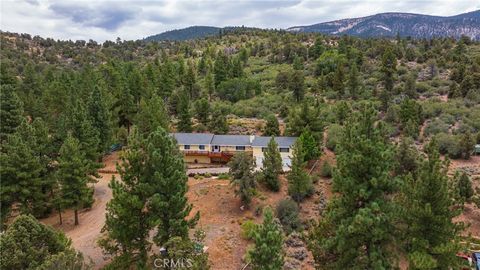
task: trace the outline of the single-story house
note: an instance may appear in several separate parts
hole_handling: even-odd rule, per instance
[[[263,162],[264,152],[269,142],[271,137],[248,135],[218,135],[206,133],[173,133],[172,135],[176,140],[180,150],[184,155],[185,162],[190,163],[200,163],[204,164],[215,163],[227,163],[235,153],[240,151],[250,153],[256,162],[257,169],[261,169]],[[279,146],[279,150],[282,157],[283,168],[286,172],[290,169],[292,153],[292,147],[297,137],[274,137],[275,140]]]

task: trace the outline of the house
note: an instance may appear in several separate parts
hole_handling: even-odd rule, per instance
[[[219,135],[204,133],[174,133],[171,135],[176,139],[179,149],[184,155],[184,159],[186,163],[198,163],[202,164],[219,163],[227,163],[236,152],[246,152],[252,155],[256,163],[257,169],[261,169],[263,162],[264,152],[269,142],[271,137],[248,135]],[[279,150],[282,157],[283,169],[288,172],[291,163],[292,147],[297,137],[274,137],[275,140],[279,146]]]
[[[476,144],[474,150],[474,154],[476,155],[480,155],[480,144]]]
[[[284,171],[289,171],[291,164],[291,157],[293,156],[292,147],[295,142],[297,138],[295,137],[274,137],[275,142],[279,145],[279,150],[282,160],[282,166]],[[255,137],[252,143],[253,155],[255,159],[257,167],[261,168],[263,163],[263,159],[264,157],[263,153],[266,149],[271,138],[272,137],[260,136],[255,136]]]

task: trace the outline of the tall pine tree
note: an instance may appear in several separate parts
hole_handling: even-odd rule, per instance
[[[262,179],[270,190],[275,191],[279,191],[280,187],[280,182],[278,178],[279,175],[282,171],[282,159],[278,147],[278,145],[272,136],[264,153],[263,165],[262,170]]]
[[[337,164],[333,180],[333,190],[337,195],[333,198],[320,222],[311,235],[310,245],[317,265],[321,265],[328,269],[392,269],[395,263],[391,248],[393,241],[393,223],[394,205],[391,196],[397,185],[395,179],[391,178],[392,153],[391,148],[386,139],[382,136],[383,132],[376,125],[376,112],[370,104],[363,104],[360,111],[350,118],[346,125],[344,134],[337,151]]]

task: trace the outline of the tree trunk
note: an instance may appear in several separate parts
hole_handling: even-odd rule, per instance
[[[78,209],[76,209],[74,210],[75,220],[74,225],[79,225],[78,216]]]
[[[62,216],[61,209],[62,208],[58,207],[58,211],[60,224],[61,226],[63,223]]]

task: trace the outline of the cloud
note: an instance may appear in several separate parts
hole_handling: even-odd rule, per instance
[[[54,3],[48,7],[56,14],[70,19],[75,23],[88,27],[95,27],[102,28],[108,31],[112,31],[116,30],[124,23],[134,18],[137,12],[139,11],[138,8],[130,8],[132,7],[125,8],[109,5],[94,5],[92,6],[80,5],[76,3],[71,4],[67,2],[62,3]]]
[[[297,25],[306,25],[346,18],[367,16],[383,12],[406,12],[447,16],[480,9],[480,2],[476,0],[407,0],[403,1],[389,0],[262,0],[145,0],[136,1],[118,0],[79,0],[71,1],[49,0],[0,0],[1,9],[0,30],[27,33],[60,39],[93,39],[101,42],[119,37],[123,39],[137,39],[169,30],[195,25],[224,26],[247,26],[267,28],[284,28]]]

